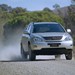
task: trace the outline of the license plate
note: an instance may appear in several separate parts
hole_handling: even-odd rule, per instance
[[[58,44],[52,43],[54,44],[47,44],[51,46],[49,47],[58,47],[60,45]]]
[[[60,45],[56,44],[52,44],[49,46],[54,47],[58,47]]]

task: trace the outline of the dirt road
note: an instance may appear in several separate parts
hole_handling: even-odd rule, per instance
[[[41,61],[27,62],[29,61],[25,62],[0,62],[0,75],[75,75],[75,61],[71,60],[73,61],[60,60],[56,61],[57,60],[52,60],[48,61]]]

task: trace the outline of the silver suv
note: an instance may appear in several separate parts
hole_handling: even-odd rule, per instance
[[[21,46],[21,53],[24,58],[28,58],[29,56],[29,60],[33,61],[34,59],[35,61],[36,55],[56,55],[65,54],[65,56],[67,60],[71,60],[72,58],[73,41],[73,40],[69,33],[72,31],[70,29],[66,29],[68,30],[66,31],[61,24],[54,22],[33,22],[35,23],[30,23],[24,30],[23,35],[22,33]]]

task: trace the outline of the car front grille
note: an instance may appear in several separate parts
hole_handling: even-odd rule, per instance
[[[51,36],[49,37],[42,37],[46,40],[51,40],[49,41],[56,40],[61,40],[62,38],[62,36]]]

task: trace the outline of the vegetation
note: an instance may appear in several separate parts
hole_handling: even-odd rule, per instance
[[[75,10],[74,12],[75,8],[71,7],[69,7],[69,12],[68,12],[70,20],[71,20],[73,25],[75,24]]]
[[[43,11],[47,11],[52,12],[52,10],[51,10],[47,7],[46,6],[43,10]]]
[[[71,0],[71,5],[75,5],[75,0]]]
[[[59,4],[55,4],[54,6],[53,4],[53,8],[58,9],[60,8],[60,5]]]
[[[62,23],[63,25],[63,20],[58,16],[51,12],[45,11],[36,11],[34,12],[25,12],[17,14],[16,15],[15,17],[11,17],[13,18],[11,19],[7,22],[6,26],[9,26],[13,28],[18,26],[22,26],[23,27],[29,23],[32,22],[44,22],[42,21],[46,22],[44,21],[50,22],[50,21]]]

